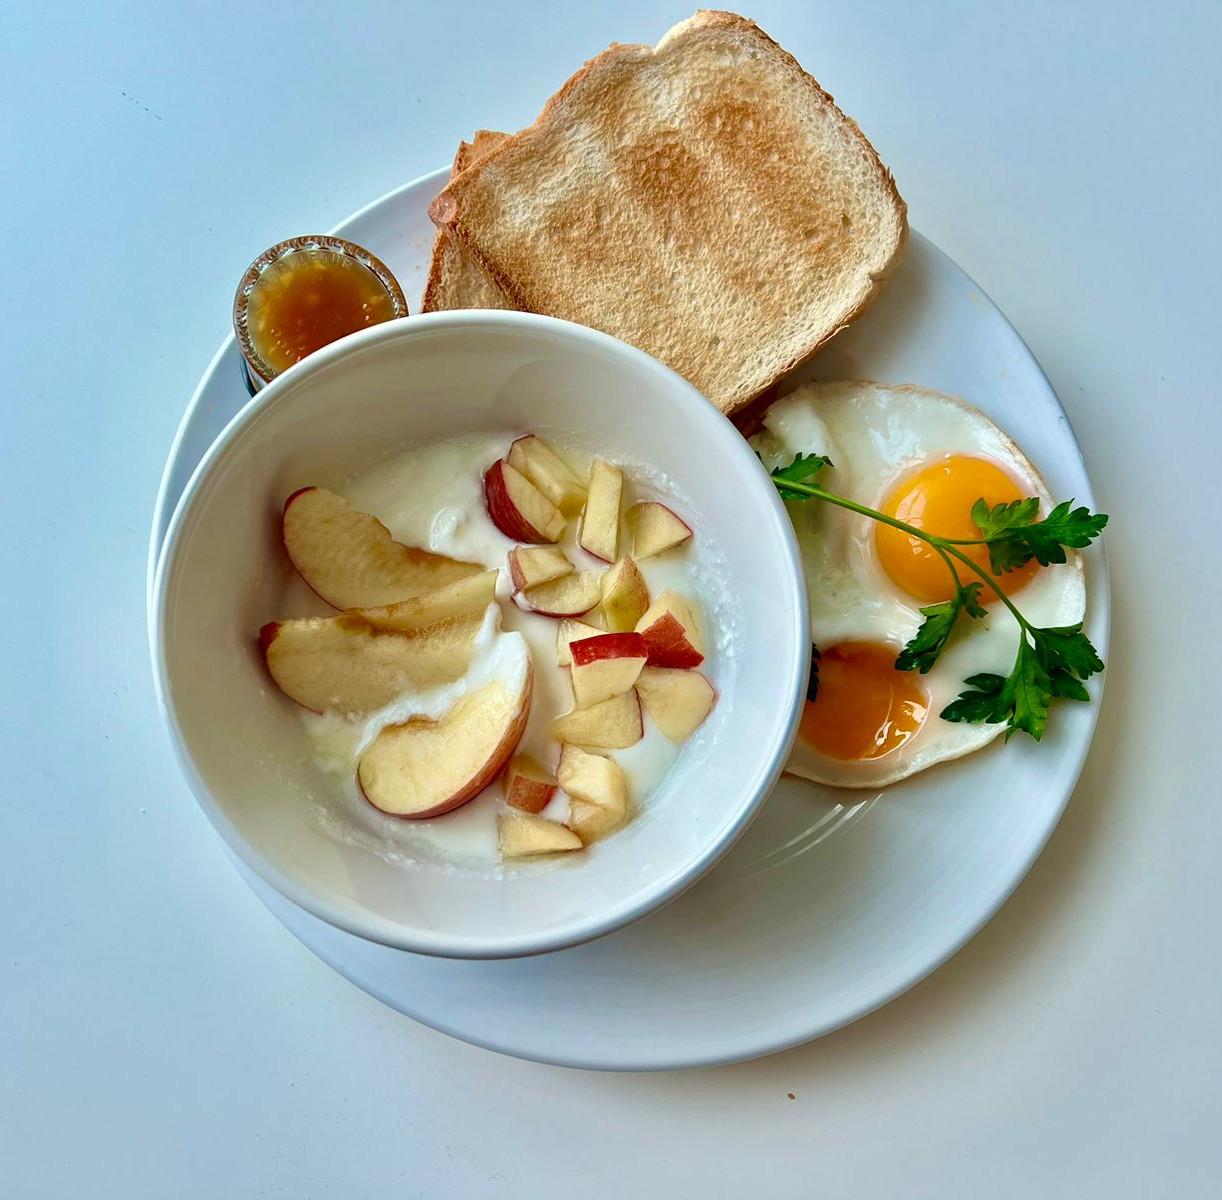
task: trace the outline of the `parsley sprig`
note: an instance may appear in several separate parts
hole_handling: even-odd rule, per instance
[[[979,619],[987,614],[979,599],[983,586],[994,592],[1018,623],[1020,634],[1016,659],[1008,677],[984,672],[965,679],[966,689],[939,715],[954,722],[1005,723],[1007,739],[1019,730],[1040,741],[1046,729],[1053,700],[1090,700],[1083,682],[1104,668],[1081,623],[1060,627],[1037,627],[1025,619],[996,578],[1035,559],[1041,566],[1066,562],[1066,548],[1084,548],[1101,533],[1109,518],[1068,501],[1058,504],[1040,521],[1038,497],[990,506],[980,498],[970,512],[982,536],[976,539],[943,538],[840,496],[813,482],[832,462],[824,455],[800,454],[788,465],[770,472],[781,496],[788,500],[822,500],[893,527],[930,545],[943,559],[956,584],[952,599],[920,609],[924,621],[896,659],[896,669],[926,673],[935,665],[961,618]],[[959,547],[985,544],[989,552],[990,574]],[[981,579],[962,584],[952,558]]]

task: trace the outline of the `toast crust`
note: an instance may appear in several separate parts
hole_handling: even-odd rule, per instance
[[[422,304],[422,312],[469,308],[508,309],[514,307],[509,299],[488,275],[447,232],[439,228],[436,233]],[[472,164],[499,148],[509,138],[508,134],[490,130],[477,130],[470,142],[460,142],[451,170],[451,181]]]
[[[751,22],[736,14],[704,11],[672,28],[655,47],[616,44],[586,64],[549,100],[536,122],[452,179],[429,209],[435,223],[456,240],[518,308],[559,316],[605,330],[643,348],[685,375],[727,414],[743,409],[865,311],[898,263],[907,239],[906,207],[891,176],[859,128],[792,56]]]

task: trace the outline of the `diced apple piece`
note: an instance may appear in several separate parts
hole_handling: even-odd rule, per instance
[[[636,686],[646,713],[666,737],[677,743],[683,742],[704,722],[716,703],[717,693],[711,682],[701,673],[691,670],[648,667],[641,674]]]
[[[479,564],[461,562],[396,542],[381,521],[352,507],[343,497],[326,489],[309,486],[290,495],[284,506],[282,529],[285,548],[304,581],[326,602],[339,609],[385,605],[425,593],[484,571]]]
[[[586,489],[578,477],[545,441],[532,434],[517,439],[512,443],[507,458],[508,463],[531,481],[548,500],[567,516],[573,516],[580,512],[586,497]]]
[[[552,545],[538,546],[520,546],[509,552],[508,561],[512,584],[515,591],[521,591],[550,582],[573,572],[575,568],[562,550]]]
[[[636,629],[646,640],[649,650],[649,666],[677,668],[697,667],[704,659],[704,644],[695,616],[687,600],[668,588],[661,593],[637,623]]]
[[[608,562],[614,562],[618,555],[620,508],[623,483],[623,474],[618,468],[596,458],[591,465],[588,493],[578,542],[589,553]]]
[[[520,593],[518,597],[520,605],[541,615],[553,617],[567,617],[578,616],[589,611],[598,604],[600,598],[599,573],[592,571],[577,571]]]
[[[498,572],[491,569],[437,589],[390,605],[350,610],[347,615],[360,618],[379,629],[403,632],[416,632],[446,621],[479,619],[494,600]]]
[[[605,835],[624,823],[628,809],[628,787],[625,775],[618,763],[608,757],[590,753],[573,746],[564,746],[557,771],[559,784],[570,798],[569,826],[587,843]]]
[[[555,543],[563,534],[566,522],[564,516],[527,478],[503,460],[498,460],[486,472],[484,478],[485,502],[490,518],[502,533],[516,541],[531,543]]]
[[[556,822],[528,813],[512,812],[499,815],[497,819],[498,842],[503,859],[513,859],[580,850],[584,844],[580,836],[569,828]]]
[[[425,688],[459,679],[468,668],[480,620],[446,622],[411,635],[378,630],[346,613],[337,617],[300,619],[269,623],[261,629],[259,641],[271,676],[285,694],[309,710],[355,714],[377,710],[410,687]]]
[[[691,537],[693,531],[674,511],[664,504],[654,501],[645,501],[633,505],[627,514],[627,522],[633,538],[633,551],[638,560],[651,557],[675,546]]]
[[[572,618],[562,620],[558,630],[557,641],[557,661],[559,666],[566,666],[571,665],[572,659],[570,647],[572,641],[599,635],[604,631],[594,626]]]
[[[557,787],[557,780],[533,758],[525,754],[518,754],[511,760],[505,776],[505,800],[510,807],[529,813],[539,813],[548,805]]]
[[[620,749],[636,744],[644,734],[639,701],[634,690],[610,698],[586,708],[577,708],[556,718],[552,725],[552,735],[564,743],[600,749]]]
[[[533,678],[529,654],[521,635],[514,635],[519,655],[513,670],[506,677],[494,679],[461,696],[438,720],[416,715],[402,724],[385,727],[362,754],[358,764],[357,781],[368,802],[386,814],[412,820],[444,814],[475,797],[495,779],[517,747],[528,721]]]
[[[634,630],[638,621],[648,609],[650,601],[648,586],[634,560],[625,555],[603,574],[601,581],[601,610],[607,629],[613,632],[625,632]]]
[[[571,672],[576,708],[586,708],[629,691],[635,684],[647,659],[647,647],[643,637],[635,633],[602,633],[591,637],[570,642]]]

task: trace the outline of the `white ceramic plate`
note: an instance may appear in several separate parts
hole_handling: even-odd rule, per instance
[[[665,910],[592,944],[524,960],[471,962],[417,956],[362,940],[308,915],[252,878],[252,886],[289,929],[344,976],[398,1010],[456,1037],[523,1058],[597,1069],[666,1069],[720,1063],[758,1056],[817,1037],[875,1009],[917,982],[962,946],[992,915],[1026,873],[1060,817],[1082,767],[1095,723],[1100,683],[1095,680],[1093,705],[1060,705],[1051,733],[1039,747],[1025,738],[934,769],[878,795],[852,795],[785,778],[737,847],[709,876]],[[989,298],[931,243],[914,233],[901,268],[874,309],[823,352],[808,376],[916,383],[963,396],[988,413],[1018,440],[1045,476],[1055,496],[1093,504],[1089,480],[1067,419],[1036,361]],[[390,194],[344,222],[335,231],[370,248],[395,272],[415,309],[433,240],[425,208],[446,175],[438,171]],[[176,436],[158,498],[150,549],[150,580],[173,506],[199,458],[246,398],[231,337],[206,371]],[[1106,562],[1097,548],[1087,554],[1090,636],[1105,658],[1109,636]]]

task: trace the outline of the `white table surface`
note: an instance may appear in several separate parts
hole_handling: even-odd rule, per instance
[[[4,234],[0,415],[5,795],[0,810],[0,1193],[7,1197],[512,1196],[1194,1197],[1217,1194],[1222,956],[1222,737],[1219,733],[1219,390],[1222,12],[1217,5],[757,3],[752,14],[807,65],[866,130],[897,177],[915,223],[976,277],[1025,335],[1068,408],[1112,524],[1107,536],[1115,589],[1115,632],[1104,713],[1084,779],[1046,853],[1002,913],[952,963],[883,1011],[822,1041],[765,1061],[697,1074],[602,1076],[512,1062],[413,1025],[337,977],[287,935],[239,879],[180,779],[154,709],[144,634],[144,566],[151,505],[171,436],[195,382],[226,330],[234,280],[258,250],[286,235],[324,228],[388,188],[448,161],[457,140],[479,126],[520,127],[576,65],[612,40],[655,41],[687,8],[639,3],[291,4],[40,4],[17,0],[0,7],[0,227]]]

